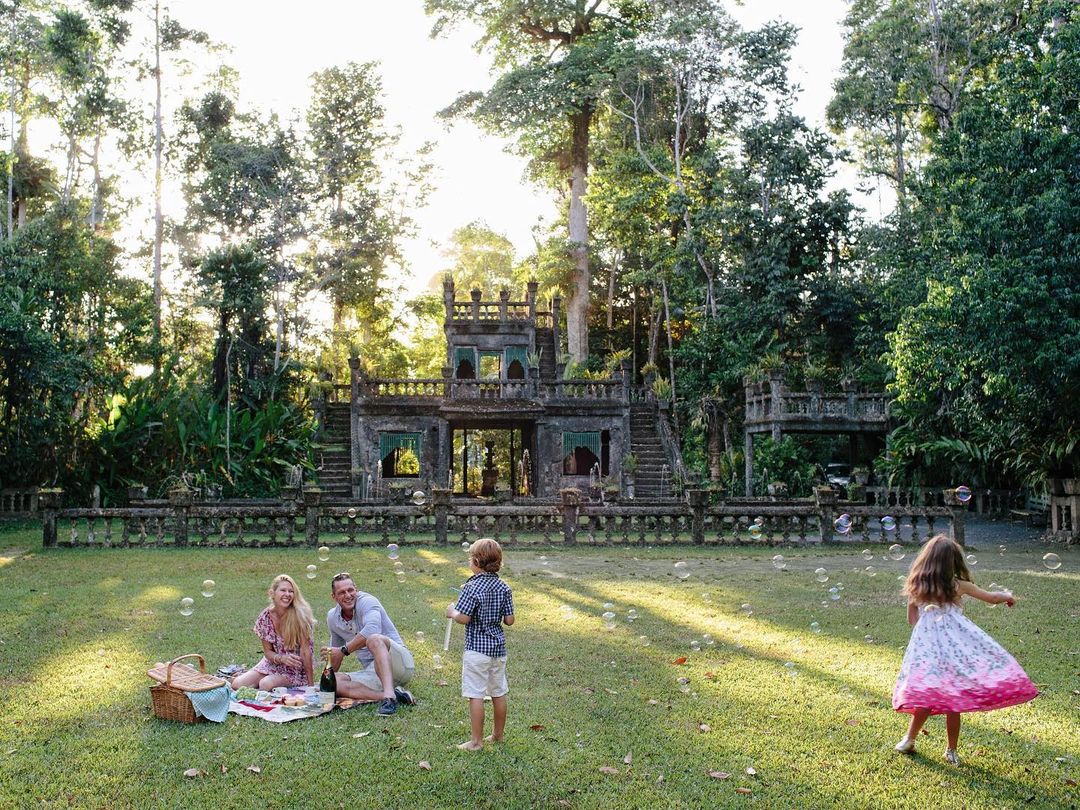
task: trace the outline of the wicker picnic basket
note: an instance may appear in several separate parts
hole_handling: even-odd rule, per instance
[[[156,716],[162,719],[187,723],[203,722],[205,718],[197,715],[187,693],[219,688],[225,684],[224,680],[207,674],[205,670],[205,660],[201,655],[194,653],[180,656],[165,664],[159,663],[147,672],[148,676],[157,681],[159,685],[150,687],[153,711]],[[181,661],[188,658],[197,658],[199,663],[199,671],[188,665],[176,665]]]

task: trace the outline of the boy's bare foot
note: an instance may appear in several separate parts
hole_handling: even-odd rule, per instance
[[[485,742],[492,742],[499,743],[503,742],[503,736],[496,737],[493,735],[487,735],[484,739]]]
[[[471,740],[465,742],[457,745],[457,749],[474,752],[482,749],[482,744]]]

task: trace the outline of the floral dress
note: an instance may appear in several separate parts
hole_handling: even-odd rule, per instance
[[[259,616],[254,626],[254,631],[259,638],[270,644],[275,654],[281,655],[291,653],[304,657],[299,647],[287,649],[283,637],[279,635],[274,626],[271,614],[273,607],[267,607]],[[264,656],[254,668],[258,672],[265,675],[282,675],[288,678],[292,686],[301,686],[308,685],[303,665],[296,667],[289,667],[271,662]],[[309,638],[307,642],[309,655],[313,656],[313,639]]]
[[[1028,702],[1038,695],[1038,690],[1014,658],[986,633],[966,617],[959,604],[919,605],[919,618],[914,627],[893,692],[893,708],[899,712],[913,713],[918,709],[929,709],[931,714],[955,713],[995,709]]]

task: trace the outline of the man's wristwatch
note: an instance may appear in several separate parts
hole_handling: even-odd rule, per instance
[[[348,649],[346,645],[342,645],[339,649],[343,656],[348,656],[350,655],[350,651]]]

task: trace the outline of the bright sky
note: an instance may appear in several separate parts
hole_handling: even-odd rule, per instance
[[[228,62],[240,72],[241,105],[264,110],[275,109],[285,116],[306,106],[309,76],[315,71],[349,62],[380,62],[389,121],[403,127],[408,146],[435,140],[436,191],[418,217],[420,236],[406,247],[412,278],[404,280],[409,291],[420,290],[432,274],[445,267],[438,250],[454,229],[478,218],[511,239],[520,255],[532,249],[531,230],[540,218],[556,215],[549,194],[529,187],[523,179],[524,161],[505,153],[503,141],[485,134],[469,123],[457,122],[450,130],[434,116],[463,91],[489,87],[488,59],[472,50],[475,34],[458,30],[449,37],[429,39],[430,21],[423,13],[422,0],[306,0],[300,7],[282,2],[262,2],[254,14],[252,4],[230,0],[172,0],[170,7],[181,24],[207,31],[215,40],[232,46]],[[831,83],[839,67],[842,45],[840,22],[847,6],[844,0],[745,0],[745,5],[731,11],[748,28],[779,17],[801,28],[800,42],[793,59],[792,74],[804,89],[799,112],[813,123],[820,123],[831,94]]]

